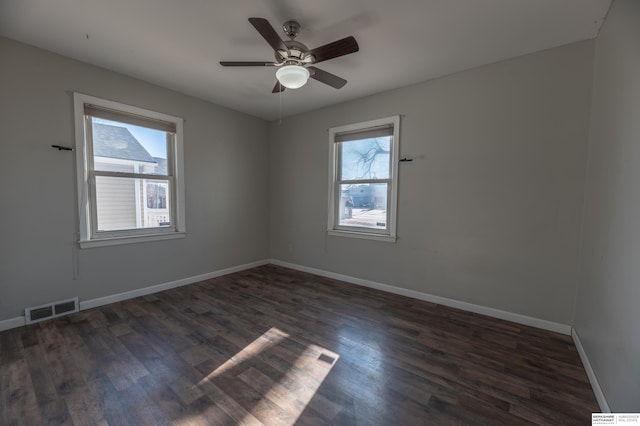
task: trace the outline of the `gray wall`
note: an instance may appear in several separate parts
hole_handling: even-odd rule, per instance
[[[268,166],[268,125],[264,121],[143,82],[6,39],[0,39],[0,115],[2,122],[0,161],[0,320],[21,316],[25,307],[76,296],[82,301],[193,276],[268,258]],[[183,239],[109,247],[77,249],[77,212],[74,153],[53,150],[51,144],[74,145],[72,90],[185,118],[184,136],[187,238]]]
[[[592,75],[593,41],[587,41],[521,57],[283,120],[282,124],[272,123],[270,129],[271,258],[565,324],[572,324],[578,269],[583,181],[586,161]],[[417,157],[414,162],[400,165],[398,236],[397,244],[327,236],[328,128],[402,113],[400,154]]]
[[[615,0],[596,43],[593,100],[586,193],[580,285],[577,300],[575,327],[612,411],[640,412],[640,135],[640,3],[636,0]]]

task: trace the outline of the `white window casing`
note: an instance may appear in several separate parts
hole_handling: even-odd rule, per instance
[[[166,114],[74,92],[74,107],[76,150],[79,221],[79,243],[82,248],[112,245],[177,238],[186,236],[185,213],[185,194],[183,156],[183,119]],[[104,159],[106,167],[96,170],[94,163],[92,121],[93,117],[116,122],[166,132],[167,145],[166,174],[150,174],[146,172],[145,164],[154,164],[112,158]],[[103,181],[110,180],[118,186],[132,179],[135,190],[132,206],[135,212],[135,225],[127,229],[98,230],[98,206],[96,188],[96,183],[99,179]],[[167,185],[169,203],[167,211],[171,218],[170,226],[141,227],[141,212],[146,210],[145,182],[158,182]]]
[[[400,134],[400,116],[393,116],[364,122],[329,128],[329,151],[328,214],[327,233],[332,236],[349,237],[391,242],[396,242],[398,175],[398,169]],[[355,185],[368,186],[379,186],[386,185],[386,195],[385,222],[376,224],[381,226],[353,225],[341,220],[342,199],[345,198],[342,187],[350,187]],[[342,158],[345,151],[345,143],[368,140],[376,138],[389,138],[389,165],[388,174],[381,178],[369,175],[368,177],[346,178],[342,175],[344,169],[342,161],[351,161]]]

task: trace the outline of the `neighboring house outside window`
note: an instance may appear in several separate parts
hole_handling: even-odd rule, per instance
[[[399,115],[387,118],[332,128],[330,130],[330,148],[328,233],[332,235],[354,237],[395,242],[396,236],[397,183],[397,166],[399,147]]]
[[[182,177],[182,120],[171,116],[75,93],[75,108],[76,118],[79,204],[80,212],[80,245],[85,247],[180,237],[184,236],[184,183]]]

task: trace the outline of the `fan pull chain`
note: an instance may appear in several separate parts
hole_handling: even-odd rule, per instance
[[[282,122],[282,91],[283,93],[282,86],[282,85],[279,81],[279,89],[280,87],[279,94],[279,126],[281,126]]]

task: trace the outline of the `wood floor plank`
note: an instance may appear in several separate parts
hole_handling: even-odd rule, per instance
[[[586,424],[598,408],[585,371],[570,337],[432,303],[412,299],[272,265],[264,266],[81,312],[69,316],[0,333],[0,425],[70,424],[141,425],[147,424],[214,425],[371,425],[408,424],[442,425]]]
[[[31,380],[28,363],[24,357],[14,359],[9,365],[3,365],[3,374],[4,378],[1,391],[3,402],[2,406],[3,416],[5,424],[19,424],[24,421],[33,424],[41,424],[41,420],[35,393],[31,384]]]

